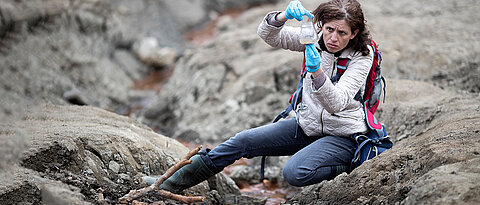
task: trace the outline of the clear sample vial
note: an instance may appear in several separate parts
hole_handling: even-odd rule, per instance
[[[301,44],[312,44],[316,41],[318,40],[318,36],[312,20],[312,19],[309,18],[305,16],[304,17],[301,23],[300,40],[299,40]]]

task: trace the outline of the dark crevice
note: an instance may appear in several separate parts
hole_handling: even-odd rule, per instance
[[[222,66],[223,64],[225,69],[223,76],[222,76],[220,84],[217,90],[217,92],[221,92],[223,90],[224,84],[227,79],[227,75],[230,73],[232,73],[237,79],[240,75],[236,73],[232,66],[225,62],[222,62]]]
[[[82,147],[87,151],[91,152],[93,154],[98,157],[98,158],[104,165],[106,164],[101,155],[98,151],[89,146],[87,146],[87,144],[84,140],[86,139],[80,138],[78,142],[77,140],[77,145],[78,147]]]
[[[80,98],[78,97],[73,97],[66,99],[70,104],[83,106],[88,105],[87,103]]]
[[[86,150],[91,152],[92,153],[96,156],[105,164],[104,160],[102,158],[101,154],[96,150],[89,147],[85,147]]]
[[[199,97],[199,91],[197,87],[195,87],[193,91],[194,102],[197,102]]]
[[[280,84],[279,79],[280,77],[278,73],[277,72],[273,72],[274,84],[276,93],[277,92],[279,92],[281,88],[280,89]]]

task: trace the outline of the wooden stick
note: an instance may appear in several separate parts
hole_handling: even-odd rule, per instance
[[[200,145],[200,146],[192,150],[179,162],[175,165],[168,169],[155,183],[155,189],[158,189],[161,184],[170,177],[177,171],[184,166],[192,163],[192,159],[191,161],[190,158],[197,154],[202,148],[202,145]]]
[[[143,196],[148,194],[149,192],[154,190],[154,186],[153,185],[137,190],[132,190],[127,194],[120,198],[118,201],[119,204],[127,204],[131,201],[135,199]]]
[[[205,200],[205,197],[201,196],[194,196],[190,197],[181,195],[174,194],[170,192],[163,190],[158,190],[159,197],[160,196],[166,198],[172,199],[179,202],[184,203],[186,203],[201,202]]]
[[[138,190],[132,190],[127,194],[122,197],[118,200],[118,203],[123,204],[121,203],[126,204],[135,199],[143,196],[148,194],[149,192],[153,191],[158,190],[159,186],[167,179],[170,177],[177,171],[184,166],[189,164],[192,163],[191,157],[197,154],[202,148],[202,146],[200,146],[192,150],[179,162],[167,170],[166,173],[161,176],[155,183],[151,185]],[[170,196],[172,195],[166,194],[165,195],[165,198],[170,198],[166,196]],[[180,197],[175,196],[172,197],[174,197],[178,198]],[[165,191],[166,192],[170,193],[171,192]],[[180,198],[181,199],[183,200],[183,198]],[[187,199],[190,200],[192,199]]]

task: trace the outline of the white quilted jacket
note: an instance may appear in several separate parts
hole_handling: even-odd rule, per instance
[[[366,80],[373,61],[373,52],[370,47],[370,54],[366,56],[351,49],[347,48],[337,57],[325,51],[321,51],[323,72],[327,76],[327,80],[319,89],[315,89],[310,72],[306,75],[303,85],[302,101],[297,110],[297,119],[302,130],[309,136],[324,136],[328,135],[339,136],[350,136],[356,133],[365,133],[367,129],[362,103],[354,99],[355,94],[360,90],[363,95]],[[268,24],[266,17],[258,27],[258,35],[268,44],[273,47],[302,52],[305,50],[305,46],[299,43],[299,38],[300,28],[286,26],[276,27]],[[347,58],[351,59],[348,68],[337,83],[333,84],[330,80],[336,73],[337,58]]]

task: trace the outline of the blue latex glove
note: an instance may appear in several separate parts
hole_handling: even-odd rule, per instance
[[[318,51],[314,45],[315,44],[306,44],[305,47],[306,47],[305,52],[305,61],[306,69],[307,71],[312,73],[316,71],[320,68],[321,62],[321,57]]]
[[[285,16],[287,19],[291,19],[295,18],[296,20],[301,21],[303,20],[303,16],[305,15],[310,18],[314,18],[314,15],[309,11],[305,9],[302,5],[300,1],[296,0],[290,2],[286,10],[285,11]]]

